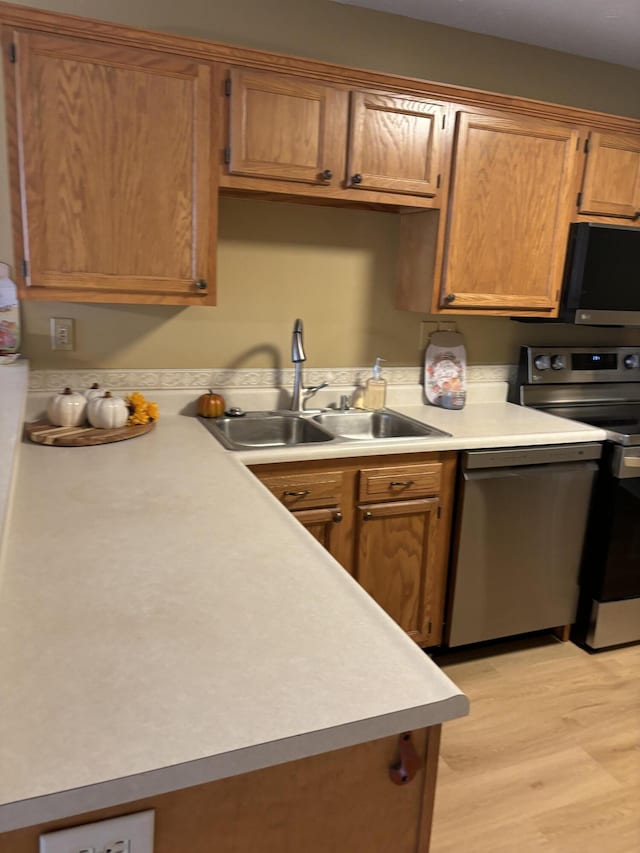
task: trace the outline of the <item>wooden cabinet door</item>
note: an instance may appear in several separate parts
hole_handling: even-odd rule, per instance
[[[215,215],[213,207],[210,147],[211,99],[210,68],[191,59],[132,48],[21,31],[13,34],[16,46],[17,141],[21,199],[22,233],[27,270],[25,294],[29,298],[104,301],[214,304]]]
[[[338,507],[327,509],[322,509],[295,511],[291,514],[318,540],[323,547],[339,560],[341,555],[339,545],[336,539],[337,527],[343,520],[342,513]]]
[[[425,499],[358,506],[355,578],[367,591],[410,636],[421,645],[429,644],[433,628],[431,607],[436,560],[439,498]]]
[[[301,78],[238,68],[230,72],[230,144],[227,155],[229,173],[234,174],[332,186],[339,184],[344,165],[344,150],[346,143],[347,93],[332,86]]]
[[[640,137],[594,132],[589,134],[586,166],[579,208],[579,213],[597,215],[616,216],[634,219],[640,217]]]
[[[441,140],[445,109],[443,105],[426,100],[373,92],[355,91],[351,96],[350,131],[348,166],[348,185],[357,188],[405,193],[415,195],[436,196],[439,190],[441,165]]]
[[[443,283],[440,306],[454,309],[488,309],[495,312],[551,316],[557,313],[568,231],[575,201],[574,193],[577,158],[577,131],[550,123],[516,117],[460,112],[457,122],[452,183],[443,264]]]

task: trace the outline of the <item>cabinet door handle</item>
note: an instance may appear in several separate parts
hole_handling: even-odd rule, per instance
[[[321,178],[326,181],[327,181],[331,180],[333,176],[333,172],[329,169],[324,169],[321,174]]]
[[[363,181],[361,173],[357,173],[351,176],[351,183],[354,184],[359,184]]]
[[[405,785],[413,780],[421,766],[420,760],[413,744],[410,732],[400,735],[399,742],[399,761],[389,769],[389,774],[392,782],[398,785]]]
[[[363,519],[367,521],[372,519],[373,517],[373,513],[369,511],[365,511],[363,514]]]
[[[302,490],[296,490],[284,491],[284,495],[288,497],[303,497],[309,495],[312,491],[308,489],[304,489]]]
[[[640,218],[640,210],[637,210],[632,218],[633,222],[634,221]]]
[[[390,484],[391,487],[409,487],[415,484],[415,480],[407,480],[405,481],[392,481]]]
[[[333,521],[334,523],[338,523],[342,522],[343,518],[343,514],[339,511],[338,511],[334,513],[333,517]]]
[[[196,289],[203,291],[207,289],[207,283],[204,279],[200,279],[195,282],[195,285]]]

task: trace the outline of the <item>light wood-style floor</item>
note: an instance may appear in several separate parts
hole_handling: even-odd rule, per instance
[[[436,660],[471,700],[471,716],[444,725],[432,841],[433,853],[640,853],[640,645],[591,655],[571,644],[541,637],[468,653],[451,653]]]

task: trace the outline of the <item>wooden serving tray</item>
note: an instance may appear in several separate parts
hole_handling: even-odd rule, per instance
[[[25,424],[25,432],[29,439],[37,443],[54,446],[65,446],[69,447],[98,445],[126,440],[145,434],[154,428],[155,422],[153,421],[143,425],[125,426],[120,428],[106,429],[97,429],[89,426],[75,427],[61,427],[53,426],[46,421],[39,421]]]

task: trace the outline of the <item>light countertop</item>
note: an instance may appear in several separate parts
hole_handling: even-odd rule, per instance
[[[16,450],[22,435],[22,426],[28,379],[28,362],[22,359],[12,364],[0,365],[0,560],[2,555],[3,532],[6,520],[15,468]]]
[[[451,719],[467,713],[467,701],[457,688],[234,457],[224,451],[195,418],[169,415],[151,433],[135,440],[94,448],[58,448],[23,444],[0,585],[0,828],[7,830],[236,774]]]
[[[6,830],[185,787],[451,719],[467,713],[467,701],[457,688],[244,467],[244,463],[336,456],[602,440],[604,432],[507,404],[490,395],[456,413],[419,405],[406,388],[391,401],[392,407],[453,433],[452,438],[340,445],[241,454],[225,451],[194,417],[175,414],[194,395],[158,395],[164,415],[154,432],[136,440],[92,448],[53,448],[23,443],[0,579],[0,830]]]

